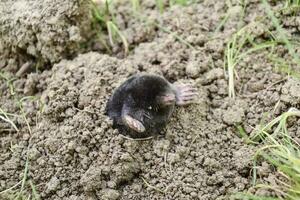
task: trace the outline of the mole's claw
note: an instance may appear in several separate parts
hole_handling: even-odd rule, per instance
[[[192,100],[179,100],[175,103],[179,106],[182,106],[191,104],[195,102],[195,99],[190,99]]]
[[[165,94],[157,97],[158,99],[159,104],[166,106],[173,105],[174,105],[175,101],[176,101],[176,97],[174,93],[167,93]]]
[[[126,115],[123,117],[123,121],[127,126],[135,131],[140,133],[145,131],[145,128],[143,124],[139,121],[135,119],[128,115]]]
[[[176,104],[181,106],[183,105],[187,105],[192,103],[196,100],[198,96],[197,89],[194,87],[190,85],[178,85],[180,86],[175,86],[176,90]]]
[[[178,90],[182,92],[189,92],[187,91],[193,92],[197,91],[197,88],[193,87],[193,86],[189,84],[187,85],[179,85],[175,86],[177,90]]]
[[[151,115],[149,113],[145,112],[144,111],[143,116],[149,119],[151,119]]]
[[[198,97],[198,93],[196,92],[185,92],[185,93],[181,95],[184,97]]]

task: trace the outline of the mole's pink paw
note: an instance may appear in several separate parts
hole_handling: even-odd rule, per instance
[[[143,124],[139,121],[135,119],[128,115],[125,115],[123,118],[124,123],[130,128],[134,130],[135,131],[140,133],[145,131],[145,128]]]
[[[197,89],[190,85],[179,85],[174,87],[176,87],[176,104],[181,106],[190,104],[194,102],[197,98],[198,96]]]

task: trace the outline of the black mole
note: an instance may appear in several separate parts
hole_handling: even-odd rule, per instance
[[[142,74],[138,74],[133,76],[132,76],[116,89],[108,102],[106,108],[106,113],[113,121],[113,127],[118,128],[121,134],[128,135],[134,138],[142,138],[150,136],[160,132],[164,128],[172,113],[175,105],[186,105],[192,103],[197,97],[196,89],[188,85],[180,85],[176,86],[170,83],[164,78],[158,75]]]

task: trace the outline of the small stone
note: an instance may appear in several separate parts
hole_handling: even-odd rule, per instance
[[[210,83],[215,80],[218,79],[219,79],[224,77],[224,73],[223,69],[219,68],[215,68],[209,71],[204,75],[205,77],[205,79],[203,79],[203,83],[206,84]]]
[[[35,148],[31,148],[29,152],[29,159],[33,161],[35,160],[41,155],[39,151]]]
[[[172,164],[176,163],[176,162],[180,161],[180,157],[179,154],[171,153],[169,153],[168,156],[168,161]]]
[[[132,187],[135,192],[140,192],[142,189],[142,185],[138,184],[134,184]]]
[[[105,189],[101,191],[101,198],[99,199],[108,200],[115,200],[119,199],[120,195],[120,194],[117,190],[111,189]]]
[[[186,67],[186,74],[191,77],[194,78],[196,78],[200,76],[200,69],[198,63],[194,61],[192,61],[188,63]]]
[[[49,193],[55,191],[58,187],[60,183],[59,179],[55,176],[54,175],[46,185],[46,189],[47,193]]]
[[[229,125],[233,125],[239,123],[241,123],[245,115],[244,110],[243,108],[235,107],[236,108],[231,108],[227,110],[224,111],[223,116],[223,121]]]

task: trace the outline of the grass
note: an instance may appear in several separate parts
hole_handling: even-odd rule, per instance
[[[23,195],[24,188],[26,183],[26,181],[28,177],[27,178],[28,172],[28,167],[29,159],[27,154],[27,156],[25,166],[25,167],[22,180],[21,184],[21,188],[19,192],[18,193],[17,198],[18,200],[20,196]]]
[[[282,12],[287,14],[289,13],[295,16],[297,16],[299,14],[300,10],[300,1],[298,0],[286,0],[284,8],[281,10],[285,12]]]
[[[101,44],[103,44],[110,53],[111,51],[108,45],[106,41],[105,42],[103,31],[107,31],[109,40],[110,46],[114,46],[116,42],[120,39],[124,47],[124,55],[128,55],[129,50],[129,46],[126,38],[120,30],[116,24],[116,20],[114,15],[112,11],[112,0],[105,0],[105,7],[99,8],[97,4],[92,0],[92,9],[93,17],[94,21],[98,24],[99,31],[97,33],[98,38]],[[140,0],[131,0],[132,10],[133,8],[134,15],[142,21],[147,22],[147,24],[151,24],[155,26],[164,32],[171,34],[175,38],[182,43],[186,45],[190,48],[194,49],[194,47],[177,34],[173,32],[159,24],[153,21],[150,21],[146,18],[142,16],[139,12],[141,10],[140,5]],[[178,4],[183,6],[187,5],[193,1],[183,0],[170,0],[169,4],[172,5]],[[161,0],[156,0],[156,4],[161,13],[164,11],[164,2]]]
[[[165,12],[164,11],[164,4],[163,0],[156,0],[156,6],[157,8],[160,12],[161,13]]]
[[[23,173],[22,180],[21,179],[18,183],[11,187],[5,190],[0,192],[0,196],[6,194],[6,196],[13,200],[40,200],[40,197],[36,190],[36,188],[32,181],[28,178],[29,166],[29,160],[28,156],[27,156]],[[27,194],[25,194],[25,187],[27,186],[31,189],[31,193]],[[21,186],[20,190],[15,190],[15,189],[20,186]]]
[[[14,80],[16,80],[16,78],[9,78],[4,72],[0,71],[0,79],[3,79],[8,87],[9,87],[10,91],[9,89],[11,95],[14,95],[15,93],[15,91],[12,83],[13,83]]]
[[[0,192],[0,196],[6,194],[10,199],[19,200],[28,199],[35,200],[39,200],[40,198],[36,190],[36,188],[32,181],[30,180],[28,176],[29,170],[29,159],[28,154],[29,148],[27,148],[27,153],[25,165],[22,178],[21,181],[20,181],[13,186],[5,190]],[[31,188],[31,192],[27,191],[26,188],[27,187]],[[20,189],[18,190],[15,189],[18,187],[20,186]]]
[[[256,167],[254,167],[253,178],[253,182],[256,188],[265,188],[273,190],[278,194],[278,198],[265,197],[261,197],[250,194],[237,194],[243,198],[259,200],[282,199],[282,198],[293,199],[300,199],[299,193],[300,189],[300,163],[299,159],[300,157],[299,144],[289,136],[287,128],[287,122],[290,117],[300,117],[300,111],[294,108],[276,118],[260,129],[254,137],[248,138],[245,131],[241,125],[236,126],[240,136],[250,143],[259,140],[264,142],[265,146],[259,149],[255,155],[255,164],[261,159],[267,160],[270,164],[274,165],[287,181],[283,182],[277,179],[278,186],[262,184],[257,184],[256,171]],[[225,65],[228,75],[228,92],[230,97],[235,98],[235,91],[234,82],[237,75],[236,68],[241,60],[250,54],[259,50],[273,47],[277,44],[279,39],[282,40],[295,62],[300,64],[299,57],[290,41],[287,37],[267,2],[263,0],[263,4],[276,29],[279,34],[278,40],[273,41],[269,41],[259,44],[255,44],[252,37],[243,28],[232,36],[231,40],[227,43],[225,55]],[[124,47],[125,54],[128,54],[129,49],[127,41],[125,37],[116,24],[115,18],[110,8],[111,1],[106,0],[103,10],[93,3],[93,14],[94,18],[100,26],[104,26],[107,32],[110,45],[114,46],[116,42],[121,41]],[[28,177],[29,167],[29,162],[27,157],[22,178],[19,182],[7,190],[0,192],[2,194],[14,190],[20,186],[20,190],[16,192],[14,197],[18,199],[25,199],[30,198],[35,199],[39,199],[36,189],[32,182]],[[187,42],[181,37],[163,26],[155,22],[149,22],[163,31],[170,34],[179,41],[193,49],[193,46]],[[7,113],[0,109],[0,119],[8,123],[17,131],[19,131],[17,127],[11,119],[12,114]],[[32,97],[27,97],[22,99],[18,102],[21,112],[22,117],[26,124],[31,135],[31,129],[22,106],[22,101]],[[6,80],[10,90],[11,94],[15,94],[12,84],[12,80],[0,73],[0,77]],[[177,4],[184,6],[188,4],[188,0],[169,0],[170,6]],[[139,0],[131,0],[133,11],[140,12],[140,4]],[[299,6],[300,0],[290,0],[285,2],[287,7]],[[162,190],[151,185],[143,178],[142,179],[145,185],[161,193],[165,193],[167,190]],[[219,25],[216,30],[219,31],[224,25],[230,16],[228,12]],[[156,5],[160,12],[164,12],[164,5],[162,0],[156,0]],[[271,58],[280,65],[284,67],[286,63],[281,58]],[[24,192],[28,185],[31,189],[31,194],[27,198]],[[102,37],[100,32],[98,37]]]
[[[236,125],[237,132],[239,137],[243,139],[243,141],[247,144],[258,144],[258,143],[250,139],[246,132],[244,128],[239,124],[240,125]]]
[[[107,21],[106,25],[107,25],[108,32],[110,44],[111,44],[113,47],[117,37],[120,37],[123,43],[124,49],[124,51],[125,55],[129,55],[128,54],[129,49],[127,41],[125,37],[115,24],[115,23],[111,21]]]
[[[170,6],[177,5],[175,4],[183,6],[187,6],[189,2],[188,0],[169,0],[169,2]]]
[[[248,55],[259,50],[265,49],[270,47],[274,47],[277,43],[276,41],[268,41],[263,43],[257,44],[254,43],[254,39],[248,32],[247,34],[247,29],[248,25],[239,30],[238,32],[234,34],[227,44],[225,52],[224,65],[224,69],[226,70],[227,68],[228,80],[228,93],[230,98],[235,98],[235,90],[234,81],[236,76],[237,78],[237,73],[235,69],[239,62]],[[251,47],[246,50],[247,45],[251,45]]]
[[[169,0],[169,5],[170,7],[175,5],[186,6],[189,4],[193,2],[194,1],[184,0]],[[161,12],[159,13],[163,13],[165,9],[164,2],[164,0],[155,0],[157,9]]]
[[[28,176],[29,170],[29,155],[28,153],[30,149],[29,148],[31,139],[30,137],[29,143],[26,150],[26,159],[23,173],[22,178],[20,181],[11,187],[5,190],[0,192],[0,197],[5,197],[1,195],[5,195],[7,198],[11,199],[18,200],[40,200],[40,198],[37,191],[35,186],[32,181]],[[24,97],[19,100],[18,101],[16,96],[14,96],[15,98],[16,104],[17,104],[20,111],[20,115],[13,114],[9,114],[0,109],[0,113],[2,116],[0,115],[0,119],[4,118],[4,120],[8,122],[13,126],[15,130],[19,132],[19,130],[14,123],[10,120],[8,116],[21,117],[24,121],[26,125],[28,131],[31,136],[32,134],[32,130],[23,107],[23,102],[27,100],[33,100],[33,101],[37,100],[37,97],[32,96],[28,96]],[[43,107],[42,105],[38,111],[42,111]],[[27,191],[29,187],[31,191]],[[20,187],[19,191],[17,188]]]
[[[268,16],[271,20],[276,29],[278,34],[280,38],[285,44],[285,45],[288,50],[290,54],[293,58],[295,63],[300,64],[300,61],[299,56],[296,52],[294,47],[288,38],[285,32],[280,24],[278,19],[275,17],[274,13],[271,8],[267,1],[266,0],[262,0],[263,5],[265,8],[266,12]],[[286,2],[290,2],[292,1],[288,1]]]
[[[174,32],[173,32],[159,24],[155,22],[149,22],[151,23],[158,28],[164,32],[165,32],[171,35],[176,39],[182,43],[184,44],[191,49],[195,49],[190,43],[185,40],[180,36]]]
[[[5,121],[3,122],[9,123],[16,132],[19,132],[19,130],[16,125],[10,117],[16,117],[16,115],[5,112],[0,106],[0,120]],[[10,93],[10,95],[14,96],[15,94],[15,90],[13,86],[13,80],[14,82],[15,78],[10,78],[2,72],[0,70],[0,79],[3,79],[7,86],[8,86]]]
[[[125,37],[116,24],[115,16],[114,15],[112,9],[112,1],[106,0],[105,1],[105,5],[101,8],[99,8],[97,4],[92,0],[92,12],[94,21],[99,25],[99,30],[97,33],[100,42],[107,48],[109,47],[103,38],[103,34],[102,31],[107,31],[108,33],[109,41],[112,48],[119,38],[122,41],[124,49],[124,54],[128,56],[129,48],[128,43]],[[133,7],[137,12],[139,5],[139,1],[137,0],[132,0]]]
[[[286,0],[284,8],[282,10],[286,12],[286,13],[290,13],[295,16],[298,14],[299,14],[300,10],[300,0]]]
[[[254,141],[257,136],[262,139],[264,145],[257,151],[254,157],[253,178],[253,184],[255,189],[262,188],[274,191],[276,198],[258,196],[246,193],[247,194],[239,193],[233,196],[236,198],[241,199],[256,200],[273,199],[300,200],[300,147],[299,143],[290,137],[287,127],[287,122],[289,118],[294,117],[300,117],[300,110],[291,107],[288,111],[277,117],[271,121],[261,128],[255,136]],[[276,168],[279,175],[281,176],[274,181],[271,185],[263,183],[257,184],[257,168],[256,164],[261,160],[265,160]]]
[[[228,20],[229,20],[233,13],[232,12],[232,7],[233,7],[230,1],[228,1],[227,4],[227,11],[225,15],[221,21],[217,26],[215,30],[212,35],[213,39],[215,36],[215,34],[219,32],[224,26]],[[242,22],[245,15],[246,8],[247,6],[247,1],[245,0],[243,0],[239,2],[239,4],[242,8],[242,12],[239,15],[240,17],[237,29],[240,30],[242,27]]]
[[[286,112],[272,120],[264,126],[253,136],[248,140],[256,142],[262,140],[263,146],[256,153],[254,157],[253,178],[253,187],[257,189],[262,188],[273,191],[276,197],[268,197],[250,194],[251,193],[239,193],[233,196],[235,199],[254,200],[298,200],[300,199],[300,144],[291,137],[290,137],[287,126],[288,119],[292,117],[300,117],[300,111],[295,108],[291,108]],[[271,19],[272,23],[276,29],[277,34],[275,40],[283,44],[286,48],[291,56],[294,63],[298,65],[300,64],[299,56],[296,52],[292,41],[287,36],[279,21],[276,17],[270,6],[266,0],[262,0],[262,3],[266,11],[268,17]],[[264,160],[276,168],[277,174],[281,177],[277,177],[274,182],[268,184],[266,183],[258,183],[257,178],[257,164],[260,160]],[[286,71],[290,75],[299,75],[299,73],[291,74],[291,68],[287,61],[272,54],[268,55],[276,65],[283,66]],[[286,1],[286,7],[289,6],[299,5],[299,1]]]
[[[214,35],[222,29],[223,26],[224,28],[224,26],[228,20],[230,18],[231,14],[229,11],[229,8],[227,12],[226,13],[226,14],[216,28],[213,34],[211,35]]]
[[[268,16],[271,20],[278,34],[277,40],[280,40],[285,46],[292,58],[292,60],[290,61],[284,60],[284,59],[277,56],[271,56],[270,58],[274,63],[278,69],[278,71],[280,71],[288,74],[297,78],[300,78],[300,72],[298,72],[292,69],[291,64],[292,66],[292,62],[298,66],[300,65],[300,59],[298,54],[295,49],[294,45],[299,45],[298,41],[294,41],[289,38],[280,24],[279,20],[275,17],[275,15],[270,6],[266,0],[262,0],[262,2],[264,6]],[[294,6],[298,6],[300,5],[300,1],[298,0],[289,0],[291,1],[286,1],[286,8],[288,8]]]
[[[132,7],[134,12],[136,13],[139,12],[140,8],[140,4],[139,0],[131,0]]]
[[[275,54],[271,54],[273,55],[269,55],[268,58],[274,65],[274,70],[280,73],[287,74],[289,76],[295,77],[296,78],[300,78],[300,72],[293,69],[292,65],[294,64],[293,61],[292,61],[282,58],[279,56]]]
[[[19,130],[15,124],[10,118],[9,116],[16,116],[13,114],[11,114],[4,111],[4,110],[0,108],[0,120],[1,120],[10,124],[16,132],[19,132]]]
[[[263,197],[255,195],[250,194],[238,193],[236,194],[229,199],[233,200],[234,198],[234,200],[238,199],[245,200],[280,200],[280,199],[273,197]]]
[[[277,123],[277,126],[273,131],[272,137],[275,138],[280,134],[286,136],[288,135],[287,124],[287,119],[293,116],[300,117],[300,112],[298,109],[294,108],[290,108],[288,111],[277,117],[260,129],[251,139],[252,140],[256,140],[256,138],[264,139],[264,137],[265,133],[271,131],[275,126]]]
[[[300,6],[300,0],[286,0],[285,5],[286,9],[287,8],[289,7]]]
[[[299,56],[294,47],[293,42],[287,36],[279,21],[276,17],[270,6],[266,0],[262,0],[262,4],[266,10],[267,16],[271,19],[272,23],[276,29],[278,35],[275,35],[269,32],[272,38],[271,40],[259,44],[255,44],[253,38],[247,33],[246,28],[248,25],[242,28],[234,34],[227,44],[225,52],[224,64],[224,68],[227,69],[228,79],[228,94],[230,98],[235,98],[235,79],[237,76],[236,67],[241,60],[251,53],[265,48],[274,47],[279,44],[284,44],[289,53],[292,57],[292,62],[296,64],[296,65],[300,65],[300,60]],[[269,57],[276,65],[279,70],[293,76],[300,77],[300,73],[293,71],[289,63],[281,58],[271,53],[270,52]],[[286,6],[298,5],[300,1],[286,1]],[[220,29],[226,21],[229,16],[224,18],[224,19],[216,30]],[[245,50],[250,43],[252,46],[246,50]]]
[[[149,188],[153,189],[153,190],[163,194],[165,194],[168,188],[167,188],[164,190],[162,190],[156,187],[151,185],[142,177],[141,178],[146,186]]]

